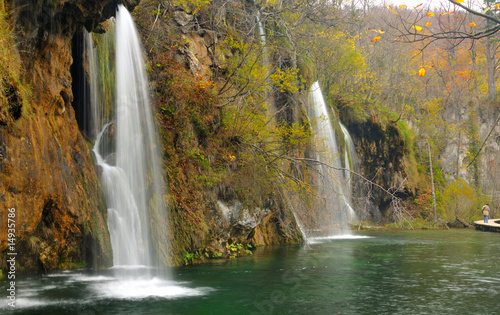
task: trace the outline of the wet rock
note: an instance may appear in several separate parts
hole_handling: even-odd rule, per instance
[[[85,26],[88,30],[92,30],[113,15],[117,4],[114,0],[96,1],[71,0],[49,1],[21,0],[12,3],[12,19],[22,63],[24,83],[31,87],[32,102],[28,108],[22,108],[20,97],[15,87],[10,95],[13,105],[10,114],[13,118],[18,118],[15,126],[1,130],[0,166],[2,170],[0,217],[6,217],[7,208],[16,208],[17,239],[24,250],[18,264],[26,268],[54,269],[63,261],[79,262],[86,261],[97,267],[111,266],[112,262],[112,253],[106,222],[106,208],[100,184],[93,165],[89,146],[79,130],[72,105],[73,100],[71,66],[73,62],[72,49],[72,39],[77,29]],[[0,227],[0,252],[7,248],[6,229],[6,225]],[[129,7],[136,5],[138,1],[126,1]],[[1,112],[0,123],[4,120]]]

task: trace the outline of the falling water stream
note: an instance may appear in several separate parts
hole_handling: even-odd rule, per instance
[[[116,66],[116,99],[113,120],[104,125],[96,138],[94,149],[101,172],[100,177],[108,206],[108,223],[113,251],[113,266],[153,266],[153,249],[149,223],[152,205],[159,207],[165,205],[159,199],[163,197],[161,177],[160,162],[158,155],[159,147],[156,136],[154,123],[148,97],[148,83],[144,70],[143,57],[140,44],[133,20],[129,13],[123,6],[119,6],[116,16],[115,36]],[[103,152],[102,147],[114,147]],[[107,146],[102,143],[104,138],[109,142]],[[95,120],[99,122],[104,119],[100,117]],[[167,213],[160,208],[161,213]]]
[[[302,220],[306,230],[307,238],[313,240],[328,238],[337,238],[343,235],[350,235],[348,224],[356,217],[350,203],[351,196],[350,179],[351,161],[355,160],[355,153],[350,136],[345,128],[341,129],[346,140],[345,155],[341,156],[334,126],[337,120],[333,112],[327,104],[324,99],[318,82],[315,82],[310,89],[308,107],[308,117],[315,135],[313,139],[315,144],[312,154],[317,163],[312,163],[312,168],[316,170],[315,182],[317,186],[318,198],[313,206],[314,210],[311,217]],[[345,165],[341,164],[343,159]]]
[[[91,34],[87,34],[86,42],[91,90],[91,107],[94,114],[95,141],[93,149],[99,170],[99,175],[108,208],[108,225],[113,253],[113,267],[98,276],[88,276],[84,274],[73,276],[70,281],[79,281],[91,283],[90,289],[96,291],[99,297],[117,299],[174,298],[205,294],[208,289],[189,288],[186,284],[174,283],[163,265],[155,243],[159,244],[159,248],[168,248],[166,204],[163,200],[164,196],[159,143],[156,134],[152,110],[149,101],[148,82],[144,70],[143,56],[137,32],[131,14],[119,4],[113,32],[109,33],[114,37],[115,67],[108,67],[109,57],[98,53],[99,47],[94,48]],[[103,68],[116,70],[113,76],[102,70]],[[107,53],[110,41],[105,38],[103,42]],[[114,94],[107,91],[112,85],[115,89]],[[104,59],[99,61],[99,54]]]

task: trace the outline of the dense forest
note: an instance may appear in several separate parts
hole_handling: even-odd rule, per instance
[[[142,41],[151,98],[160,137],[163,169],[166,186],[165,200],[168,205],[168,226],[156,226],[151,214],[152,238],[157,240],[163,228],[169,235],[167,243],[156,242],[156,253],[162,264],[177,265],[249,254],[255,246],[304,243],[303,226],[308,217],[314,217],[322,197],[317,185],[322,175],[312,152],[329,150],[315,135],[307,106],[312,83],[318,82],[333,117],[338,117],[333,127],[342,134],[340,121],[351,134],[358,160],[348,158],[338,167],[326,162],[327,167],[350,172],[353,208],[356,218],[348,223],[355,230],[372,226],[404,229],[466,227],[481,217],[480,207],[489,202],[493,218],[500,202],[500,106],[497,83],[500,17],[499,5],[491,1],[465,6],[461,0],[434,7],[428,3],[412,7],[401,4],[382,5],[371,1],[336,1],[145,0],[124,2],[132,12]],[[27,254],[20,258],[20,264],[29,269],[55,269],[85,265],[110,266],[112,254],[106,223],[106,205],[91,148],[95,137],[87,127],[85,84],[90,85],[81,41],[86,31],[93,33],[95,47],[105,47],[112,30],[113,1],[2,1],[0,20],[0,74],[2,78],[0,124],[1,215],[6,220],[8,208],[17,208],[17,244]],[[0,248],[5,259],[7,247],[7,225],[3,221]],[[340,158],[346,155],[346,138],[338,136]],[[99,82],[104,86],[113,80],[109,74]],[[111,104],[113,91],[101,96]],[[103,59],[115,52],[101,49]]]

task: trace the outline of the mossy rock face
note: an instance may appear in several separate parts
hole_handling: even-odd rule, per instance
[[[105,267],[112,264],[111,246],[106,224],[106,206],[102,202],[102,190],[95,172],[88,146],[76,121],[72,101],[73,97],[71,65],[73,61],[72,50],[72,40],[77,28],[85,27],[90,30],[114,14],[115,1],[41,1],[27,0],[7,3],[12,18],[10,28],[15,30],[17,50],[13,45],[12,49],[18,56],[18,62],[11,62],[10,66],[23,80],[4,80],[7,93],[6,97],[11,103],[9,110],[0,112],[0,144],[3,184],[8,190],[0,199],[0,216],[6,217],[7,208],[16,208],[16,225],[24,228],[18,230],[19,245],[24,251],[19,264],[28,269],[58,269],[61,263],[88,261],[94,267]],[[5,251],[7,246],[6,233],[0,233],[0,251]],[[26,92],[27,85],[31,91]]]
[[[418,172],[413,153],[413,140],[406,125],[402,126],[403,122],[395,122],[392,116],[377,111],[374,105],[339,99],[334,102],[341,120],[346,126],[354,141],[359,160],[360,168],[359,172],[377,184],[390,190],[395,190],[396,187],[404,189],[397,194],[403,199],[411,198],[414,194],[418,179]],[[391,196],[375,186],[371,192],[373,199],[369,210],[372,221],[384,220],[390,213]],[[363,181],[354,177],[355,188],[353,191],[360,195],[356,197],[364,197],[368,191],[364,191]]]

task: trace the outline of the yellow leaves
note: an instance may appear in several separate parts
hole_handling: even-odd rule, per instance
[[[463,0],[453,0],[458,3],[462,3],[465,1]]]
[[[298,69],[288,68],[284,71],[278,68],[277,68],[275,72],[269,76],[271,82],[279,87],[281,92],[288,91],[292,93],[296,93],[299,89],[298,82],[299,84],[298,75]]]
[[[472,22],[468,25],[471,27],[476,27],[476,23]]]
[[[428,27],[432,25],[432,22],[427,22],[425,25],[425,27]]]
[[[404,5],[399,5],[399,8],[404,9],[402,8],[406,8],[406,5],[402,4]]]
[[[425,15],[428,17],[431,17],[435,15],[433,12],[429,12]]]
[[[425,76],[426,72],[425,68],[423,67],[422,66],[418,72],[418,76],[423,77]]]
[[[372,31],[380,34],[384,34],[385,32],[386,31],[373,29],[372,28],[368,28],[369,31]]]
[[[420,26],[416,25],[412,25],[412,27],[418,31],[422,31],[424,29]]]
[[[374,37],[371,41],[371,42],[375,42],[379,40],[381,37],[382,36],[378,36]]]

